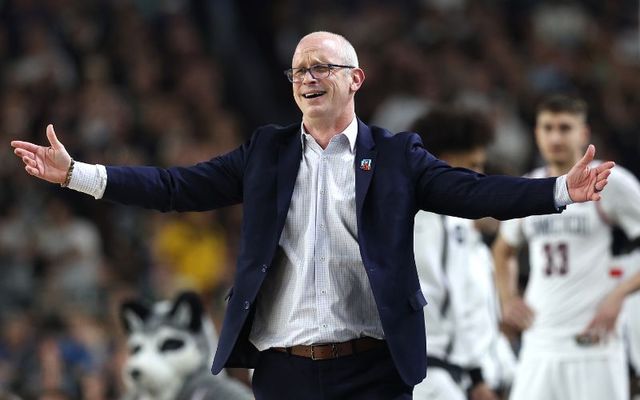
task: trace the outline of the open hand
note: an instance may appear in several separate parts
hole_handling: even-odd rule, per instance
[[[621,295],[615,290],[608,294],[599,306],[595,315],[580,336],[591,338],[594,342],[605,340],[610,333],[615,329],[616,323],[622,307],[624,299],[624,295]]]
[[[71,162],[71,158],[62,143],[58,141],[52,124],[48,124],[46,133],[50,146],[46,147],[41,146],[28,142],[13,140],[10,145],[14,148],[14,153],[21,158],[25,165],[26,172],[41,179],[58,184],[64,183]]]
[[[600,193],[608,183],[607,179],[611,172],[611,168],[615,167],[615,163],[611,161],[605,162],[594,168],[588,166],[594,158],[595,152],[595,145],[589,145],[584,155],[571,169],[567,175],[567,186],[569,195],[574,202],[597,201],[601,198]]]

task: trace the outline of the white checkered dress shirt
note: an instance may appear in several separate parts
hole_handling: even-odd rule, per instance
[[[357,118],[343,132],[333,137],[324,151],[302,127],[302,142],[303,154],[283,232],[280,238],[278,254],[259,294],[256,313],[250,340],[261,351],[269,348],[346,341],[363,336],[383,338],[383,330],[359,250],[357,234],[355,193],[355,144],[357,133]]]

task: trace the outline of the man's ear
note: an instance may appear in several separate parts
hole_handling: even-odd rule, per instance
[[[352,77],[352,81],[350,87],[350,88],[353,92],[357,92],[359,90],[363,83],[365,79],[365,74],[363,70],[359,68],[353,68],[351,73]]]

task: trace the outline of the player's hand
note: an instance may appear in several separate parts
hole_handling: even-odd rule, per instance
[[[496,394],[487,384],[483,382],[473,387],[470,392],[470,400],[500,400]]]
[[[526,329],[531,326],[534,318],[534,312],[524,301],[520,296],[514,296],[503,302],[502,313],[502,319],[504,323],[521,331]]]
[[[11,146],[14,147],[14,153],[21,158],[25,165],[26,172],[41,179],[58,184],[64,183],[71,162],[71,158],[63,145],[57,138],[52,124],[48,124],[46,131],[46,135],[50,145],[47,147],[40,146],[29,142],[15,140],[11,142]]]
[[[607,339],[607,337],[615,328],[617,320],[623,306],[624,296],[614,290],[608,294],[599,306],[595,315],[584,331],[579,336],[589,338],[596,342]]]
[[[611,168],[615,167],[615,163],[611,161],[605,162],[594,168],[589,167],[589,163],[594,159],[595,151],[595,146],[589,145],[584,155],[571,169],[567,175],[567,186],[569,195],[574,202],[596,201],[600,200],[600,193],[608,183],[607,179],[611,172]]]

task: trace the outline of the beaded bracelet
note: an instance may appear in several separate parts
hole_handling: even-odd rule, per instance
[[[72,157],[71,159],[68,171],[67,172],[66,177],[64,182],[59,185],[62,187],[66,187],[69,185],[72,175],[74,168],[75,162]]]

